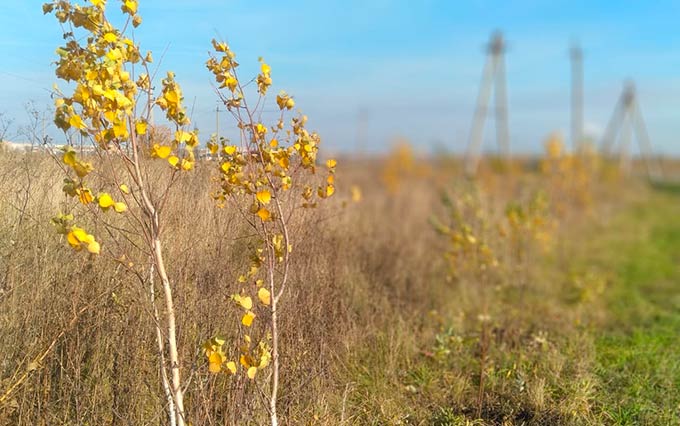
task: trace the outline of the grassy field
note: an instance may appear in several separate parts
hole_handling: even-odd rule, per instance
[[[680,420],[680,364],[677,357],[677,348],[680,341],[677,332],[680,321],[680,299],[677,287],[680,280],[680,188],[676,186],[656,186],[650,195],[628,207],[610,226],[606,236],[595,241],[594,250],[600,254],[593,259],[616,274],[606,298],[607,320],[603,328],[596,332],[597,369],[602,385],[600,395],[603,413],[616,425],[637,425],[678,424]]]
[[[298,226],[292,287],[282,306],[282,423],[292,425],[593,425],[680,424],[680,364],[677,357],[680,296],[675,287],[680,280],[680,191],[676,185],[651,185],[640,179],[620,179],[596,170],[579,187],[577,178],[528,163],[509,171],[485,169],[474,182],[462,177],[455,162],[404,160],[403,153],[395,158],[339,162],[338,192],[317,219],[305,218]],[[144,283],[109,259],[73,255],[49,223],[64,201],[54,161],[37,155],[3,154],[0,158],[0,230],[0,425],[165,425],[152,325]],[[267,415],[259,395],[269,379],[210,374],[200,344],[219,331],[229,343],[242,340],[237,309],[228,301],[246,259],[244,235],[232,211],[216,209],[208,196],[210,171],[200,165],[176,185],[176,193],[163,218],[173,235],[166,249],[178,303],[179,340],[187,386],[187,413],[192,425],[265,425]],[[351,187],[361,188],[361,201],[351,193]]]

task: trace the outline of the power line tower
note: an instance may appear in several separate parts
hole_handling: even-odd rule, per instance
[[[571,88],[571,135],[572,149],[574,153],[580,152],[582,147],[583,137],[584,110],[583,105],[583,53],[581,48],[575,43],[570,50],[572,87]]]
[[[495,120],[497,143],[501,154],[507,162],[509,158],[509,142],[508,115],[504,56],[506,45],[501,32],[494,32],[491,37],[490,41],[486,48],[488,57],[484,67],[481,84],[479,90],[466,156],[465,172],[469,175],[474,175],[477,170],[481,152],[484,124],[487,114],[488,103],[492,88],[495,88]]]
[[[624,84],[622,92],[617,102],[613,113],[603,135],[602,145],[603,155],[609,159],[612,155],[612,150],[619,135],[619,161],[621,170],[626,174],[630,173],[632,165],[630,147],[633,134],[635,132],[636,140],[647,170],[648,176],[652,178],[661,178],[661,169],[658,163],[654,161],[651,143],[637,99],[636,89],[633,82],[629,81]]]

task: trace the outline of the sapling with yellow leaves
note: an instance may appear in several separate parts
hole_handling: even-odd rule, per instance
[[[564,215],[570,205],[575,205],[582,209],[589,209],[592,203],[592,193],[593,181],[599,168],[599,159],[596,153],[588,144],[584,144],[582,149],[578,152],[566,152],[562,138],[559,134],[551,134],[545,142],[545,155],[540,164],[542,173],[546,176],[552,204],[559,215]]]
[[[298,113],[291,116],[295,103],[294,98],[285,92],[278,93],[275,97],[277,116],[272,123],[261,122],[262,113],[272,81],[271,67],[260,58],[260,72],[253,80],[257,87],[253,88],[255,103],[249,103],[245,96],[246,86],[239,78],[235,54],[226,43],[213,41],[214,50],[206,64],[217,84],[217,93],[238,126],[240,141],[233,143],[226,139],[212,139],[208,144],[209,150],[221,158],[217,166],[213,196],[218,206],[230,205],[240,211],[242,219],[253,229],[255,236],[251,242],[250,263],[238,279],[237,290],[229,299],[241,311],[240,326],[244,328],[245,338],[239,349],[238,359],[229,359],[223,346],[224,339],[214,338],[205,343],[204,351],[209,363],[210,371],[237,375],[241,369],[250,379],[256,380],[264,369],[271,367],[270,381],[264,385],[268,388],[269,412],[272,425],[278,425],[277,398],[279,388],[280,342],[278,326],[279,307],[290,280],[290,269],[294,243],[290,225],[300,209],[315,208],[319,202],[334,195],[336,160],[330,159],[318,166],[317,159],[320,141],[319,135],[306,129],[307,117]],[[315,179],[320,173],[323,178]]]
[[[54,225],[74,250],[111,258],[141,277],[149,272],[151,310],[154,314],[161,379],[165,395],[169,423],[174,426],[186,424],[177,337],[173,291],[163,254],[164,230],[162,216],[163,207],[168,200],[168,190],[182,174],[192,169],[195,161],[194,149],[198,144],[197,131],[186,131],[190,122],[182,102],[182,92],[171,71],[161,81],[159,93],[155,91],[151,79],[152,54],[141,50],[128,34],[141,23],[137,0],[92,0],[82,5],[66,0],[43,4],[43,13],[53,13],[63,28],[65,44],[57,49],[56,76],[66,82],[69,90],[63,93],[55,84],[55,124],[67,134],[77,133],[90,142],[92,149],[85,154],[65,145],[59,154],[53,151],[66,175],[63,186],[66,199],[64,205],[69,212],[60,214],[53,219]],[[153,137],[152,110],[157,107],[164,112],[167,124],[175,129],[173,141],[160,141]],[[158,278],[163,292],[165,308],[160,315],[155,303],[154,275]],[[118,29],[107,17],[117,3],[124,25]],[[80,225],[81,215],[86,215],[96,228],[90,229]],[[152,172],[162,177],[152,183],[149,177]],[[123,216],[115,220],[112,215]]]
[[[490,311],[493,285],[496,278],[495,274],[499,266],[499,262],[496,252],[490,241],[493,228],[479,192],[474,187],[454,199],[445,192],[442,199],[448,215],[443,222],[435,218],[430,219],[437,232],[446,239],[446,249],[444,255],[448,262],[451,278],[464,283],[478,291],[480,305],[477,315],[479,330],[479,377],[477,401],[477,416],[480,418],[484,403],[488,356],[489,348],[492,343],[491,334],[492,317]]]

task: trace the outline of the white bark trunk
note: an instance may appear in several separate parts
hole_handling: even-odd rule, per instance
[[[162,252],[160,239],[156,238],[153,241],[154,257],[159,276],[162,284],[166,306],[166,313],[168,336],[168,351],[171,373],[171,390],[174,400],[177,426],[185,426],[185,421],[183,399],[183,394],[181,384],[179,357],[177,346],[176,325],[172,291],[165,267]]]

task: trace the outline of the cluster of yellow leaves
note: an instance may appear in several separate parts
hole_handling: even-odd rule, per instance
[[[65,146],[63,149],[63,154],[62,159],[63,163],[70,167],[76,174],[79,178],[83,178],[93,171],[93,167],[91,163],[83,161],[78,158],[76,153],[74,149],[70,146]]]
[[[239,358],[239,362],[246,370],[248,378],[254,379],[258,371],[267,367],[271,360],[271,352],[269,346],[266,342],[261,341],[253,348],[250,336],[246,335],[244,338],[244,344],[240,347],[241,354]]]
[[[560,215],[566,212],[567,206],[575,204],[583,208],[588,208],[592,203],[592,194],[591,189],[594,176],[600,165],[599,158],[591,146],[584,144],[581,152],[570,153],[566,151],[562,138],[559,134],[553,134],[546,140],[545,147],[546,153],[540,164],[541,171],[547,178],[549,188],[555,201],[554,207]]]
[[[96,240],[94,236],[86,232],[84,229],[71,224],[73,220],[73,215],[69,214],[68,215],[60,214],[57,216],[52,218],[51,222],[58,233],[66,236],[66,239],[69,245],[77,251],[81,251],[84,247],[89,253],[96,254],[100,254],[100,245]]]
[[[207,68],[215,77],[220,89],[228,89],[230,94],[225,103],[228,108],[239,108],[243,99],[243,95],[235,73],[239,64],[235,60],[235,55],[226,43],[218,42],[213,39],[212,44],[215,51],[222,56],[218,58],[210,57],[206,64]]]
[[[261,71],[257,76],[256,80],[258,87],[258,91],[261,95],[265,95],[268,89],[272,85],[271,72],[271,67],[264,62],[263,58],[259,58],[260,65]]]
[[[252,340],[249,335],[245,335],[243,343],[240,348],[239,363],[246,371],[247,377],[251,380],[255,378],[258,371],[267,367],[271,361],[271,351],[269,345],[262,341],[252,348]],[[231,375],[236,374],[238,367],[236,362],[228,360],[224,347],[225,339],[218,337],[214,337],[203,343],[203,351],[208,361],[208,368],[211,373],[217,373],[224,372]]]
[[[100,244],[96,241],[94,236],[87,233],[84,229],[74,226],[73,226],[66,235],[67,241],[71,247],[73,247],[76,251],[80,251],[84,247],[86,247],[88,252],[95,254],[100,254]]]
[[[211,154],[220,154],[221,160],[219,165],[220,179],[220,189],[213,193],[213,198],[221,204],[231,195],[249,195],[253,197],[250,212],[264,222],[275,220],[278,212],[269,205],[276,200],[276,196],[293,188],[294,171],[307,170],[313,175],[316,171],[316,158],[320,139],[316,133],[309,133],[304,127],[307,119],[305,115],[291,119],[291,128],[283,132],[283,122],[269,129],[261,123],[250,125],[239,124],[250,134],[250,139],[245,149],[229,144],[226,139],[220,140],[220,147],[214,139],[207,144]],[[325,185],[317,188],[316,195],[320,198],[328,198],[335,192],[334,179],[336,160],[329,160],[326,164],[328,174]],[[315,194],[310,185],[305,185],[300,193],[304,199],[303,207],[316,207],[312,199]],[[281,110],[288,109],[289,99],[281,103]],[[268,137],[270,129],[273,135]]]
[[[120,143],[126,141],[130,136],[129,120],[132,115],[138,88],[143,88],[143,77],[136,83],[131,79],[130,72],[125,69],[127,65],[140,63],[145,66],[152,60],[150,54],[142,57],[138,47],[133,41],[122,34],[107,21],[105,15],[105,2],[93,2],[92,6],[71,5],[69,1],[62,0],[43,5],[44,13],[54,12],[59,22],[72,24],[76,28],[84,28],[87,32],[86,44],[82,45],[73,33],[65,34],[66,45],[57,49],[58,57],[56,75],[63,79],[74,83],[75,88],[71,96],[65,96],[59,92],[55,102],[56,109],[55,124],[65,131],[71,128],[92,136],[102,148],[107,149],[110,143]],[[124,1],[123,11],[137,17],[136,13],[137,5],[136,1]]]
[[[547,250],[551,241],[552,233],[555,224],[551,221],[548,202],[544,193],[540,192],[529,202],[528,206],[524,206],[519,203],[510,203],[506,209],[505,215],[509,229],[509,236],[516,249],[523,250],[523,242],[529,240],[538,241],[543,249]],[[502,236],[508,235],[505,228],[502,224],[500,228]]]
[[[184,126],[189,124],[190,120],[186,114],[186,110],[182,103],[183,99],[181,88],[174,78],[175,77],[173,72],[168,72],[165,79],[162,80],[162,94],[157,98],[156,103],[162,110],[166,112],[166,116],[168,120],[174,123],[178,126]]]
[[[138,46],[113,26],[105,17],[106,1],[93,1],[91,6],[72,5],[69,1],[61,0],[42,6],[45,13],[54,13],[60,22],[72,24],[74,28],[84,28],[88,33],[83,45],[74,33],[65,33],[66,45],[57,49],[58,58],[56,72],[57,76],[74,84],[75,88],[70,97],[59,92],[55,102],[56,109],[55,122],[58,127],[66,131],[72,128],[92,137],[102,149],[107,149],[113,144],[120,144],[128,141],[132,135],[141,136],[147,133],[148,124],[143,118],[135,119],[134,109],[140,90],[165,112],[168,120],[179,128],[188,125],[190,121],[183,106],[181,89],[170,71],[162,82],[161,94],[155,99],[148,73],[141,73],[135,82],[131,77],[130,70],[135,64],[140,64],[142,69],[146,69],[153,60],[151,52],[142,55]],[[179,130],[172,147],[161,147],[160,152],[153,147],[151,155],[166,159],[174,167],[181,170],[191,170],[195,161],[192,149],[198,145],[197,132],[186,132]],[[122,0],[121,11],[131,17],[135,26],[142,22],[137,12],[138,6],[137,0]],[[180,152],[180,145],[185,146],[185,152]]]
[[[127,209],[127,205],[123,202],[115,202],[109,193],[100,193],[97,198],[98,206],[105,212],[112,208],[117,213],[124,213]]]
[[[432,223],[437,231],[448,239],[444,255],[448,261],[452,277],[460,278],[465,275],[476,278],[480,271],[498,270],[500,266],[514,268],[527,257],[527,253],[537,247],[545,251],[549,249],[556,223],[552,218],[547,196],[544,192],[539,192],[528,201],[512,202],[507,205],[504,215],[496,215],[484,206],[483,199],[474,189],[452,200],[446,193],[443,198],[443,202],[448,211],[447,223],[443,224],[433,218]]]
[[[450,210],[449,224],[445,225],[433,219],[433,224],[437,232],[447,237],[448,241],[447,248],[444,254],[449,262],[452,277],[457,277],[466,272],[477,273],[478,270],[485,270],[498,267],[499,262],[493,250],[487,241],[488,225],[482,218],[481,208],[477,199],[469,194],[454,201],[445,196],[444,203]]]
[[[264,281],[256,277],[264,260],[263,254],[264,250],[261,248],[256,248],[251,256],[251,260],[248,273],[239,277],[238,282],[242,284],[252,282],[257,290],[255,297],[263,306],[269,306],[271,303],[271,292],[264,287]],[[247,294],[246,290],[242,289],[240,293],[234,294],[230,297],[244,312],[241,321],[242,325],[246,327],[251,327],[256,316],[254,312],[254,298]],[[274,241],[280,243],[284,239],[280,236],[274,236]]]
[[[151,147],[150,154],[152,158],[166,159],[172,168],[179,170],[188,171],[193,169],[196,159],[194,152],[199,143],[197,130],[190,132],[180,130],[176,130],[174,139],[167,145],[163,145],[155,142]],[[180,153],[182,145],[184,147],[183,152]]]
[[[203,351],[209,363],[209,371],[212,373],[218,373],[224,371],[231,374],[235,374],[237,370],[236,362],[232,361],[228,361],[224,349],[225,339],[221,337],[214,337],[203,344]]]

